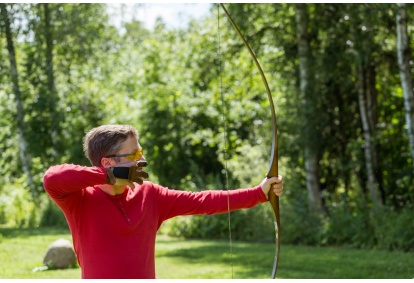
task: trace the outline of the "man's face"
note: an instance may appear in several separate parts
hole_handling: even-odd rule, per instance
[[[128,137],[122,144],[120,150],[116,154],[105,157],[103,159],[104,166],[107,165],[107,167],[121,166],[128,167],[136,165],[138,161],[145,161],[145,159],[142,152],[142,148],[135,137]]]

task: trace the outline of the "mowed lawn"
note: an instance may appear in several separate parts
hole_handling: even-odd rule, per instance
[[[165,279],[193,278],[206,279],[212,278],[219,279],[248,279],[252,278],[263,279],[269,278],[272,267],[274,255],[274,244],[233,242],[231,254],[229,241],[201,240],[189,240],[173,238],[159,235],[157,239],[156,254],[156,266],[158,278]],[[331,247],[313,247],[282,245],[277,277],[288,279],[374,279],[378,278],[387,279],[414,279],[414,253],[392,252]],[[56,279],[78,279],[82,276],[79,268],[38,272],[32,273],[33,268],[40,266],[48,246],[54,241],[60,238],[71,240],[70,232],[65,229],[46,228],[32,229],[10,229],[2,228],[0,232],[0,278],[7,279],[39,279],[43,278]]]

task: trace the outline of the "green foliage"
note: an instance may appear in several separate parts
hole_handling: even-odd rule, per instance
[[[226,214],[219,214],[221,215],[199,216],[186,217],[184,216],[175,218],[168,221],[168,225],[163,230],[165,234],[176,237],[191,238],[199,238],[206,239],[210,238],[217,239],[221,239],[225,238],[228,232],[228,219]]]
[[[54,202],[49,199],[48,200],[46,205],[45,205],[40,217],[39,224],[39,226],[44,227],[60,227],[64,228],[68,227],[68,225],[63,213],[60,209]]]
[[[13,121],[13,117],[8,109],[14,109],[12,101],[6,94],[7,89],[2,89],[4,90],[0,90],[0,113],[3,113],[0,117],[0,128],[2,129],[0,132],[0,166],[2,169],[2,177],[0,181],[0,188],[6,183],[8,183],[13,179],[17,177],[17,170],[14,169],[18,167],[18,160],[17,135],[14,134],[15,130],[15,126],[10,122]]]
[[[185,216],[173,218],[164,224],[161,231],[167,235],[175,237],[206,239],[228,239],[231,232],[232,240],[237,240],[255,242],[275,242],[275,234],[272,215],[266,207],[260,206],[248,210],[233,211],[229,214],[225,213],[217,215]],[[230,228],[229,225],[229,216],[230,218]]]
[[[0,225],[4,226],[15,227],[34,227],[38,224],[39,210],[35,203],[32,201],[31,196],[29,192],[25,186],[23,181],[21,180],[15,183],[8,183],[3,186],[0,190]]]
[[[396,250],[408,252],[414,252],[414,225],[412,220],[413,210],[405,208],[398,210],[389,207],[385,207],[375,213],[373,210],[371,217],[375,227],[374,234],[378,244],[377,247],[384,250]]]
[[[304,198],[302,202],[297,201],[294,205],[288,205],[283,208],[281,212],[281,241],[284,243],[294,244],[317,245],[321,243],[321,234],[322,228],[323,223],[318,214],[309,211],[309,206],[306,200]]]
[[[23,228],[28,227],[53,226],[66,228],[67,224],[66,220],[61,210],[50,200],[48,196],[44,194],[40,196],[36,202],[33,202],[32,197],[26,187],[25,182],[22,177],[18,182],[4,184],[0,191],[0,225],[3,227],[21,227]]]
[[[334,209],[331,209],[329,219],[326,219],[323,227],[321,244],[326,245],[337,245],[341,246],[344,245],[359,248],[371,248],[376,246],[376,237],[374,237],[374,224],[370,219],[370,212],[368,209],[361,207],[353,211],[347,206],[342,205]]]

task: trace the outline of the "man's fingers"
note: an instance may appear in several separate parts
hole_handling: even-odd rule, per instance
[[[282,177],[283,176],[279,175],[276,180],[273,184],[273,191],[277,196],[281,196],[283,193],[283,184]]]
[[[275,188],[274,190],[273,188],[273,192],[278,196],[280,196],[284,193],[283,192],[282,188],[279,189]]]
[[[143,178],[147,178],[149,177],[148,173],[147,173],[143,171],[137,171],[134,177]]]
[[[275,179],[275,183],[282,183],[283,182],[282,177],[280,174],[278,177],[274,177]]]
[[[140,170],[138,166],[132,166],[130,169],[129,175],[128,179],[135,181],[140,178],[147,178],[149,177],[148,173]]]
[[[278,184],[283,182],[282,180],[282,176],[279,175],[278,177],[269,177],[268,180],[271,180],[269,181],[273,184]]]

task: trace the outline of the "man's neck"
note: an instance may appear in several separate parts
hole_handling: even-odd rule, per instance
[[[118,186],[112,185],[104,184],[99,186],[101,190],[110,195],[118,195],[122,194],[125,190],[126,187],[124,186]]]

